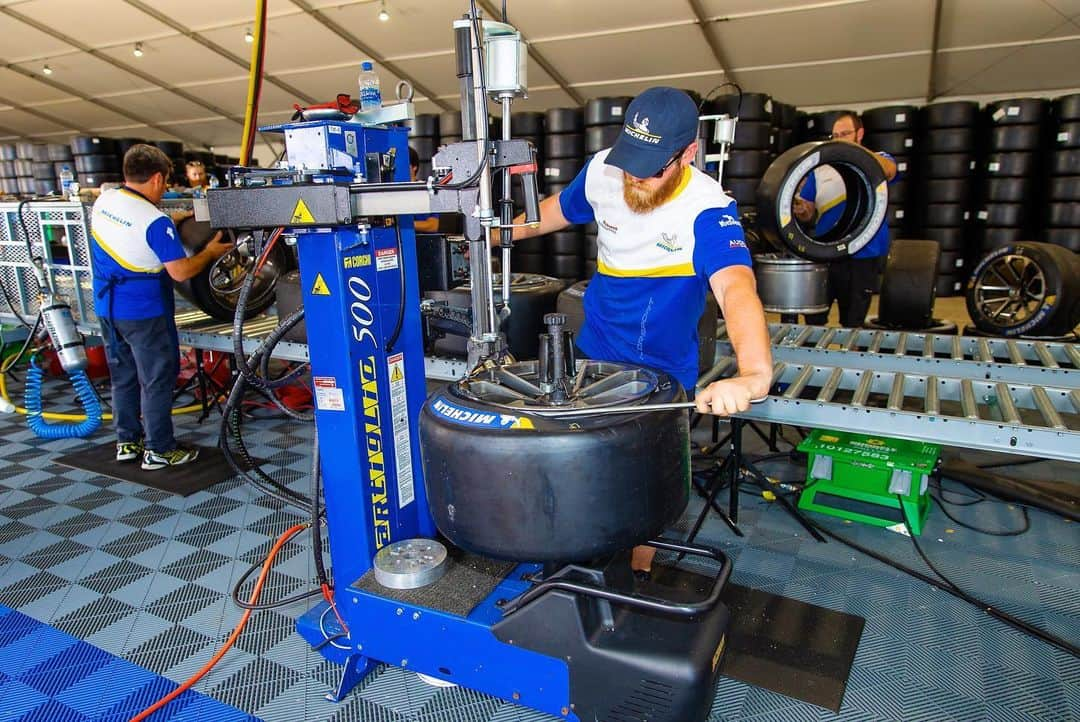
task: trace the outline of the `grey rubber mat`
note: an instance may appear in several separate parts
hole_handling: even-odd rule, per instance
[[[56,458],[55,463],[120,480],[130,482],[184,496],[206,489],[220,482],[229,480],[236,475],[219,448],[200,446],[198,458],[193,462],[176,467],[147,471],[141,469],[139,462],[121,463],[115,460],[116,447],[112,441],[67,454]]]
[[[731,613],[727,650],[720,667],[722,675],[839,712],[865,622],[863,618],[778,595],[729,583],[721,597]]]

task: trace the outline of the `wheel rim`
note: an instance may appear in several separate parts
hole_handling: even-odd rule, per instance
[[[213,262],[208,271],[208,284],[212,295],[218,303],[228,308],[235,308],[245,279],[257,261],[256,257],[242,251],[239,243],[234,249]],[[270,253],[256,273],[247,301],[248,307],[256,307],[269,302],[283,270],[280,266],[279,256],[275,253]]]
[[[986,320],[997,325],[1010,327],[1022,324],[1034,317],[1044,305],[1046,297],[1046,278],[1040,266],[1027,256],[1007,253],[991,262],[977,279],[975,286],[976,307]]]
[[[647,369],[618,363],[584,360],[578,361],[576,376],[567,379],[569,387],[566,401],[558,404],[558,408],[585,409],[641,403],[659,388],[660,380],[655,373]],[[461,397],[487,405],[519,411],[550,409],[555,405],[548,394],[541,389],[539,382],[539,362],[534,360],[493,368],[473,377],[460,380],[454,387],[455,393]]]

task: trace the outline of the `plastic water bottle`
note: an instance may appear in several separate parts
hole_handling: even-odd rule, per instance
[[[359,75],[360,110],[363,112],[377,109],[381,107],[381,95],[379,78],[374,70],[372,61],[363,61],[361,67],[361,71]]]
[[[59,175],[61,190],[61,195],[65,198],[71,200],[72,198],[72,188],[75,184],[75,177],[69,165],[64,165]]]

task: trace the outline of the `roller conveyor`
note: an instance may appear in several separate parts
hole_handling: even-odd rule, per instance
[[[863,329],[837,328],[776,323],[769,326],[774,360],[798,363],[819,363],[836,366],[856,364],[859,368],[984,379],[988,378],[1008,382],[1080,387],[1080,346],[1074,343]],[[718,335],[718,355],[733,355],[733,350],[722,323]]]
[[[199,310],[185,310],[177,312],[175,316],[180,344],[203,350],[217,351],[231,354],[233,350],[232,332],[233,328],[232,323],[221,322]],[[243,347],[246,354],[252,353],[260,344],[279,324],[276,315],[259,315],[245,322]],[[307,344],[282,341],[274,348],[273,358],[294,361],[305,361],[309,360]]]
[[[1080,351],[1070,343],[873,330],[770,324],[775,382],[779,391],[741,416],[750,420],[860,432],[871,430],[894,437],[936,442],[947,445],[1080,462]],[[706,379],[728,376],[734,371],[731,361],[732,348],[723,325],[718,332],[719,373],[706,373]]]

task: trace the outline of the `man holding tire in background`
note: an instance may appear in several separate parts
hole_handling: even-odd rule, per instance
[[[751,400],[766,396],[771,385],[772,365],[769,336],[735,202],[724,193],[717,182],[691,165],[697,150],[698,108],[684,91],[659,86],[641,93],[627,108],[624,126],[613,146],[594,155],[566,189],[541,201],[539,226],[522,228],[523,215],[515,219],[514,240],[552,233],[574,223],[597,222],[598,266],[584,297],[585,320],[576,345],[591,358],[655,367],[674,376],[693,395],[698,373],[697,325],[707,291],[715,294],[735,350],[740,375],[715,382],[698,392],[695,399],[699,412],[726,415],[748,410]],[[634,551],[633,569],[648,573],[655,549],[641,546]]]
[[[889,251],[889,227],[883,223],[870,241],[852,256],[830,262],[828,271],[829,303],[835,300],[838,306],[840,325],[846,327],[861,327],[865,321],[882,261]],[[820,236],[834,226],[843,214],[845,202],[845,190],[843,182],[835,170],[828,166],[819,166],[809,174],[793,202],[793,214],[802,223],[815,223],[814,235]],[[831,139],[861,145],[865,131],[857,114],[848,112],[842,114],[834,121]],[[874,155],[890,184],[898,178],[897,167],[891,156],[877,151]],[[806,316],[806,323],[814,325],[824,325],[828,319],[828,312]]]
[[[101,322],[112,386],[112,405],[117,438],[117,462],[132,462],[140,458],[144,471],[191,463],[198,452],[177,446],[174,436],[171,415],[174,388],[179,370],[179,345],[175,323],[172,281],[188,280],[234,247],[222,241],[220,231],[200,253],[188,258],[180,242],[174,220],[157,208],[167,188],[173,165],[164,152],[152,146],[137,143],[128,150],[123,159],[124,186],[104,192],[94,204],[91,217],[91,248],[94,276],[95,311]]]

